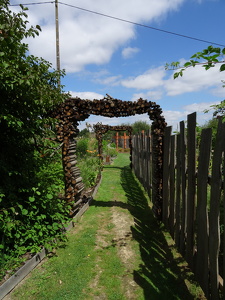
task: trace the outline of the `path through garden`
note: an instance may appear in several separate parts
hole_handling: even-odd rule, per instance
[[[56,251],[52,257],[46,259],[9,295],[4,299],[39,299],[53,300],[68,299],[75,300],[102,299],[121,300],[129,299],[134,300],[151,299],[155,300],[182,299],[205,299],[204,294],[194,280],[193,274],[189,270],[186,263],[176,251],[170,236],[153,216],[149,199],[129,167],[129,155],[121,152],[111,165],[105,166],[102,175],[102,182],[96,195],[89,209],[75,226],[68,234],[68,242]]]

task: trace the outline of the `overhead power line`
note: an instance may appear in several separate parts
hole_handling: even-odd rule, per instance
[[[90,13],[98,15],[112,19],[123,22],[146,28],[149,29],[161,32],[172,35],[197,41],[222,47],[225,47],[225,45],[202,39],[174,32],[162,29],[139,23],[113,16],[95,11],[83,8],[73,5],[69,4],[59,1],[58,4],[59,4],[70,7],[80,10]],[[30,3],[22,4],[25,5],[34,5],[39,4],[54,3],[54,1],[47,1],[49,2]],[[13,6],[20,6],[17,4],[15,5],[10,5]]]
[[[18,6],[23,5],[24,6],[35,5],[46,4],[55,3],[55,1],[46,1],[44,2],[40,2],[26,3],[22,4],[24,3],[18,4],[10,4],[10,6]]]

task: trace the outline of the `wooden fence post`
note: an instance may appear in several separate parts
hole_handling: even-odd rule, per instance
[[[172,127],[170,126],[171,127],[166,127],[163,142],[163,191],[162,218],[163,222],[167,227],[168,225],[168,221],[169,203],[169,175],[170,169],[169,171],[170,155],[170,147],[171,137]]]
[[[172,238],[174,238],[174,234],[175,216],[175,151],[176,141],[176,137],[177,136],[173,135],[171,137],[171,142],[170,161],[170,172],[169,176],[170,176],[169,182],[170,190],[170,212],[169,217],[170,231]]]
[[[176,159],[177,163],[176,172],[176,201],[175,216],[176,220],[175,225],[175,243],[178,249],[180,249],[180,237],[181,219],[181,145],[180,147],[181,140],[181,136],[179,135],[177,135],[177,144]]]
[[[187,243],[186,248],[186,259],[190,267],[193,269],[194,242],[194,236],[195,214],[195,204],[196,182],[196,112],[189,115],[188,114],[187,137],[187,168],[188,172],[187,179],[187,218],[186,239]]]
[[[218,260],[220,241],[220,231],[219,220],[221,189],[221,182],[222,184],[221,175],[222,152],[224,148],[225,124],[224,122],[223,125],[221,120],[219,120],[218,129],[216,138],[216,142],[214,151],[212,167],[211,190],[210,202],[209,225],[210,223],[209,232],[209,251],[210,273],[211,297],[214,300],[219,299],[219,295],[218,291],[219,287],[219,271]]]
[[[186,245],[185,241],[186,237],[186,216],[187,212],[186,207],[187,207],[186,200],[186,151],[185,134],[185,130],[184,121],[180,122],[180,148],[181,168],[181,224],[180,243],[180,250],[183,255],[185,252]]]
[[[208,251],[209,247],[209,228],[208,217],[207,198],[208,178],[209,164],[210,160],[211,144],[212,132],[211,128],[207,128],[202,130],[200,147],[199,156],[198,166],[197,185],[197,207],[196,211],[197,231],[197,246],[196,269],[196,276],[207,298],[209,294],[209,255]]]

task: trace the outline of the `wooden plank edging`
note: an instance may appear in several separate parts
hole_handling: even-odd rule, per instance
[[[0,300],[1,300],[19,284],[47,255],[47,250],[44,248],[29,260],[14,274],[6,281],[0,286]],[[72,230],[70,229],[74,227],[74,223],[80,220],[81,217],[89,207],[94,197],[95,196],[100,185],[102,180],[102,176],[100,176],[100,179],[93,192],[92,196],[88,202],[82,207],[73,219],[74,220],[70,221],[68,225],[65,229],[67,231]]]

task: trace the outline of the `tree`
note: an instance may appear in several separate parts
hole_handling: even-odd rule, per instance
[[[54,120],[47,117],[47,113],[53,106],[62,102],[67,96],[62,93],[62,87],[58,85],[59,77],[64,75],[64,72],[50,71],[53,66],[42,58],[38,58],[28,54],[28,45],[23,41],[28,37],[36,37],[41,30],[40,26],[28,27],[26,8],[21,5],[21,11],[17,14],[9,10],[9,0],[0,0],[0,7],[0,135],[0,214],[0,235],[2,239],[0,246],[3,257],[9,257],[10,252],[15,257],[27,251],[35,251],[39,245],[43,244],[59,230],[58,222],[63,219],[62,215],[63,209],[59,199],[53,197],[54,192],[50,189],[53,182],[48,180],[52,175],[48,175],[47,167],[50,163],[50,158],[45,154],[46,146],[55,147],[51,140],[54,135]],[[43,169],[47,170],[43,176]],[[56,184],[58,183],[55,173]]]
[[[131,125],[133,130],[133,134],[135,134],[139,133],[143,130],[146,131],[150,129],[151,128],[150,124],[149,124],[145,121],[137,121],[132,124]]]
[[[216,64],[220,64],[220,72],[225,71],[225,62],[224,58],[225,52],[225,48],[222,48],[210,46],[209,47],[200,52],[198,52],[191,56],[191,59],[181,66],[179,62],[173,62],[169,64],[166,64],[165,69],[172,69],[174,70],[179,69],[179,71],[175,72],[174,75],[174,79],[178,78],[180,76],[182,77],[185,70],[190,67],[195,67],[196,65],[200,65],[206,69],[204,70],[209,70],[210,68],[215,67]],[[213,115],[216,116],[224,116],[225,112],[225,100],[223,100],[220,104],[216,105],[212,105],[211,107],[215,110]],[[224,81],[221,82],[225,83]],[[222,86],[225,87],[225,85]]]
[[[21,11],[17,14],[11,12],[8,7],[10,1],[4,0],[0,7],[0,91],[1,98],[0,105],[0,138],[2,142],[2,146],[0,152],[0,165],[1,163],[0,175],[3,180],[1,187],[6,191],[8,183],[16,191],[18,187],[32,181],[35,177],[37,163],[34,162],[34,151],[41,151],[41,138],[46,134],[46,123],[48,123],[48,128],[53,125],[52,120],[45,118],[45,115],[52,105],[62,101],[63,97],[57,85],[59,77],[62,74],[56,71],[50,72],[51,64],[44,60],[27,54],[28,50],[28,45],[23,42],[25,38],[38,35],[40,28],[39,26],[26,28],[28,21],[23,20],[27,18],[26,9],[21,5]],[[15,181],[15,186],[9,183]]]

